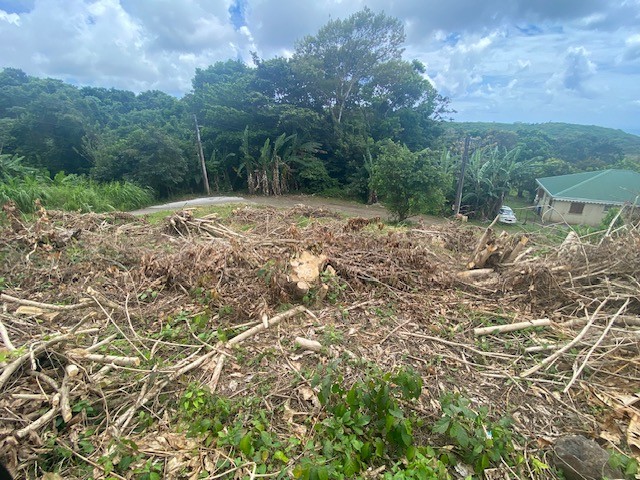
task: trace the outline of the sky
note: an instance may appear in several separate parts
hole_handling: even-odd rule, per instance
[[[315,34],[328,20],[346,17],[366,6],[402,20],[407,36],[404,55],[405,60],[420,59],[427,67],[426,74],[441,94],[450,98],[456,121],[515,122],[565,122],[605,126],[640,134],[640,0],[0,0],[0,67],[15,67],[33,76],[58,78],[74,84],[109,87],[136,91],[155,89],[180,96],[189,91],[195,70],[229,58],[251,62],[251,51],[265,59],[292,55],[296,40]]]

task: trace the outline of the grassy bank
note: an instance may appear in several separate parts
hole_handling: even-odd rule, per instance
[[[119,182],[99,183],[81,176],[71,175],[66,175],[59,173],[52,179],[40,176],[28,176],[21,178],[10,178],[0,184],[0,205],[10,201],[15,202],[19,209],[25,213],[33,212],[35,208],[35,201],[39,200],[43,206],[49,209],[58,209],[70,211],[91,212],[103,212],[117,210],[125,211],[143,207],[151,204],[155,200],[153,191],[128,182]]]

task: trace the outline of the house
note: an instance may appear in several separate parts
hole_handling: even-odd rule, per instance
[[[610,169],[602,171],[587,172],[536,179],[539,188],[535,200],[537,211],[543,222],[561,222],[571,224],[582,224],[598,226],[611,208],[619,208],[626,204],[640,206],[640,174],[632,171]]]

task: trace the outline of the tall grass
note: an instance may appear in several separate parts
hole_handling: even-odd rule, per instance
[[[66,175],[59,173],[52,180],[46,177],[28,175],[22,178],[10,178],[0,182],[0,205],[12,200],[24,214],[33,212],[37,198],[45,208],[86,212],[125,211],[143,207],[152,203],[154,199],[154,194],[152,190],[140,187],[129,182],[119,182],[99,183],[85,177],[73,175]]]

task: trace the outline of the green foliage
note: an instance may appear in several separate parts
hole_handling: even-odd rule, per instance
[[[525,175],[530,166],[528,162],[518,162],[520,150],[516,148],[508,151],[497,147],[485,147],[475,150],[470,158],[465,179],[465,187],[463,191],[462,204],[468,214],[485,218],[493,218],[515,184],[516,179]]]
[[[0,205],[13,200],[22,212],[27,213],[34,212],[35,203],[38,199],[45,208],[87,212],[91,211],[98,212],[119,210],[124,211],[135,209],[151,204],[154,198],[151,191],[128,182],[118,182],[100,183],[90,180],[85,177],[73,175],[65,175],[60,171],[53,180],[42,176],[27,176],[21,179],[14,177],[0,184]]]
[[[621,210],[617,208],[611,208],[604,217],[600,225],[600,229],[607,230]],[[624,219],[622,215],[619,215],[616,220],[612,227],[614,229],[620,227],[624,225]]]
[[[445,199],[441,188],[451,182],[451,178],[435,167],[433,157],[427,152],[412,152],[405,146],[389,141],[378,144],[378,152],[372,167],[371,180],[371,188],[377,192],[383,203],[397,220],[402,221],[412,214],[423,213],[434,213],[442,211]]]
[[[222,431],[227,421],[231,418],[233,413],[231,405],[223,399],[212,395],[207,388],[196,384],[190,384],[179,401],[179,408],[183,419],[187,422],[189,435],[200,437],[204,442],[205,446],[209,446],[216,440],[218,433]]]
[[[609,464],[612,468],[621,470],[626,478],[632,479],[633,478],[637,478],[637,475],[640,471],[638,461],[633,458],[618,452],[612,451],[609,458]]]
[[[350,183],[352,192],[367,190],[368,176],[362,160],[369,138],[410,142],[413,149],[432,145],[441,131],[437,126],[449,101],[441,97],[425,77],[426,67],[418,61],[403,61],[404,25],[397,19],[365,8],[344,19],[331,20],[314,35],[299,40],[292,58],[261,59],[254,55],[255,69],[238,60],[228,60],[195,71],[192,91],[180,100],[157,90],[136,94],[121,90],[92,87],[78,88],[58,80],[33,78],[14,68],[0,71],[0,153],[24,159],[24,167],[43,168],[52,173],[89,174],[99,182],[128,181],[153,189],[160,197],[200,190],[203,176],[195,154],[194,113],[200,126],[207,169],[215,191],[246,189],[251,193],[278,194],[293,190],[312,192],[327,191]],[[11,166],[0,163],[0,175]]]
[[[407,405],[419,397],[422,390],[422,378],[410,368],[387,374],[371,366],[352,386],[345,386],[337,360],[315,373],[311,381],[323,409],[320,419],[314,418],[304,444],[294,437],[281,439],[269,422],[274,412],[258,409],[260,400],[232,400],[211,394],[207,388],[197,384],[190,384],[179,401],[179,416],[189,435],[196,437],[207,447],[225,449],[228,462],[217,466],[222,469],[248,462],[256,463],[256,471],[264,474],[278,472],[279,477],[291,471],[294,478],[306,480],[360,478],[361,472],[387,465],[383,478],[388,480],[431,479],[450,480],[449,468],[459,461],[472,464],[479,475],[487,468],[498,465],[502,460],[515,467],[521,460],[514,452],[508,420],[491,421],[485,408],[473,410],[468,400],[457,394],[448,394],[441,399],[442,417],[431,429],[437,435],[447,437],[444,448],[417,444],[416,438],[423,438],[427,432],[422,420],[406,409]],[[121,453],[140,463],[134,447],[125,444]],[[530,466],[537,471],[548,468],[542,461]],[[629,461],[621,457],[619,461],[626,467]]]
[[[506,417],[494,422],[488,418],[488,412],[485,407],[481,407],[476,411],[471,408],[469,400],[457,394],[446,394],[441,399],[442,417],[433,427],[433,432],[446,435],[456,446],[455,453],[465,462],[474,466],[475,472],[480,473],[492,465],[497,465],[501,459],[513,463],[513,448],[510,429],[511,422]]]
[[[328,416],[315,427],[321,453],[310,454],[301,460],[294,470],[294,477],[302,479],[321,478],[347,478],[352,477],[368,466],[387,459],[397,459],[413,451],[413,423],[401,407],[401,401],[409,401],[418,397],[421,393],[422,383],[421,377],[412,371],[401,371],[396,374],[374,372],[348,389],[343,386],[343,378],[330,368],[323,376],[316,374],[312,383],[320,388],[318,397]]]
[[[591,158],[603,161],[608,164],[624,155],[635,155],[640,147],[640,137],[619,130],[589,125],[583,125],[554,122],[536,124],[512,123],[455,122],[447,124],[447,128],[460,134],[464,135],[468,133],[474,136],[484,138],[491,135],[495,138],[499,135],[511,134],[515,140],[508,144],[499,145],[509,149],[515,147],[518,142],[529,143],[528,139],[534,139],[538,146],[532,149],[533,156],[524,156],[525,161],[541,155],[560,158],[571,163]]]
[[[436,451],[430,447],[421,447],[414,452],[406,461],[394,463],[389,470],[385,472],[383,478],[386,480],[448,480],[452,478],[447,469],[447,464],[440,460]]]

